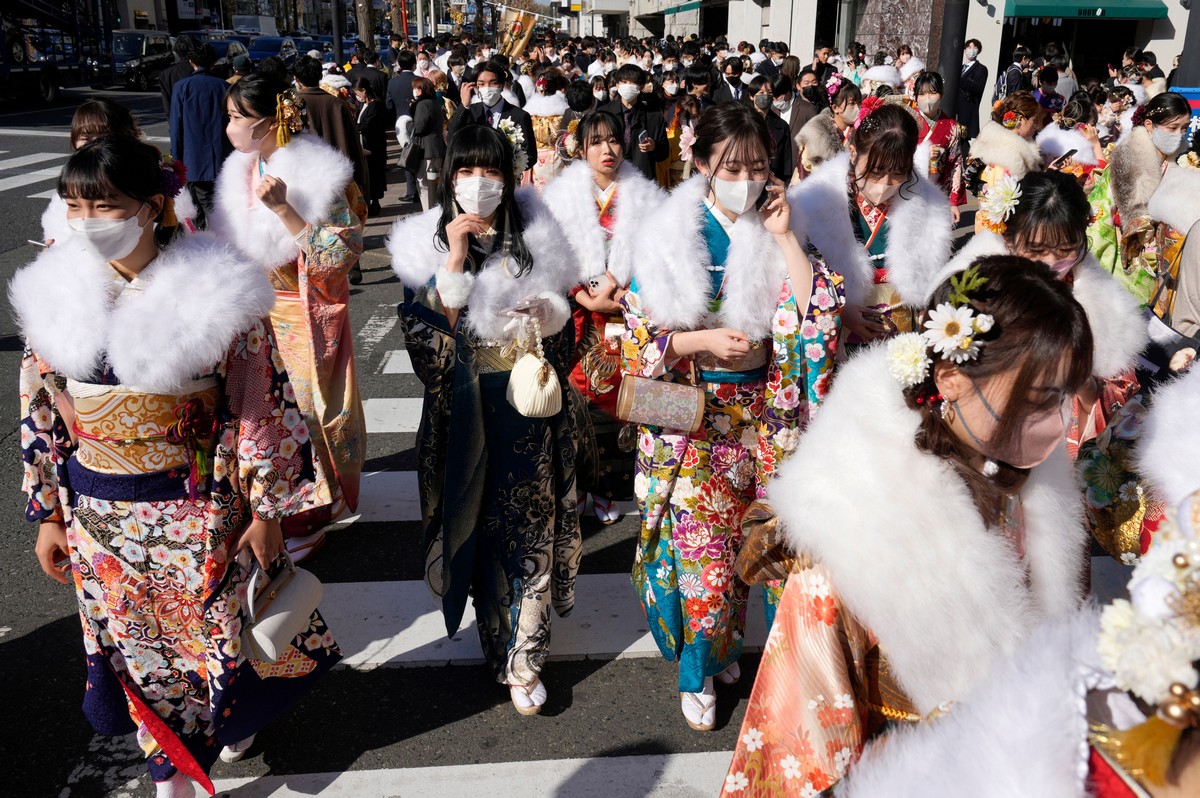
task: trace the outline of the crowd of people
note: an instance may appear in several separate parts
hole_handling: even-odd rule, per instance
[[[1155,83],[1153,55],[1133,51],[1108,88],[1079,81],[1059,48],[1040,65],[1020,46],[984,121],[942,112],[944,80],[905,45],[893,54],[818,47],[803,61],[778,42],[577,38],[540,34],[514,54],[464,36],[393,44],[390,65],[361,45],[343,66],[306,54],[289,73],[270,59],[225,81],[208,74],[211,52],[183,43],[186,74],[164,79],[174,159],[143,142],[132,115],[113,101],[90,100],[75,113],[69,158],[43,222],[47,249],[9,287],[23,337],[21,446],[41,568],[78,593],[89,676],[86,715],[104,733],[136,732],[160,796],[193,796],[216,759],[240,760],[257,734],[341,657],[318,610],[267,653],[252,608],[261,574],[278,579],[322,544],[329,523],[357,508],[366,441],[348,307],[367,218],[381,212],[391,132],[410,211],[393,224],[386,247],[404,290],[399,327],[425,394],[416,446],[425,577],[453,636],[472,600],[484,657],[518,713],[536,716],[546,702],[552,619],[573,609],[585,511],[605,525],[620,520],[619,500],[635,498],[641,524],[630,549],[632,588],[664,659],[677,663],[681,715],[698,732],[715,729],[719,689],[739,683],[749,594],[762,588],[768,633],[723,795],[819,795],[839,784],[850,795],[1135,795],[1125,783],[1195,785],[1200,641],[1199,370],[1190,369],[1200,335],[1200,243],[1187,240],[1200,215],[1200,158],[1187,148],[1188,101]],[[1095,610],[1085,577],[1092,541],[1133,570],[1134,601]],[[969,94],[988,82],[976,40],[966,44],[959,91]],[[975,234],[956,251],[954,235],[974,194]]]

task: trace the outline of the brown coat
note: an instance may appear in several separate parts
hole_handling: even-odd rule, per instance
[[[319,88],[303,88],[298,95],[304,102],[308,125],[311,131],[349,158],[354,168],[354,180],[366,196],[367,189],[362,148],[355,115],[347,101],[334,96]]]

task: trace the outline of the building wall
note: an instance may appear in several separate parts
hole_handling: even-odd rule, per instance
[[[1168,17],[1160,20],[1145,21],[1139,24],[1137,44],[1144,50],[1149,50],[1154,53],[1162,70],[1168,74],[1172,71],[1174,59],[1182,52],[1188,21],[1189,10],[1182,7],[1178,0],[1164,0],[1168,10]],[[1200,8],[1200,3],[1193,3],[1194,7]]]
[[[811,61],[816,37],[816,23],[818,0],[772,0],[769,11],[769,24],[767,37],[774,41],[782,41],[788,44],[789,50],[800,58],[802,64]]]
[[[878,51],[882,50],[894,56],[899,44],[908,44],[916,55],[928,64],[936,60],[939,47],[941,14],[935,12],[935,0],[867,0],[859,6],[858,17],[853,39],[865,44],[869,59]]]

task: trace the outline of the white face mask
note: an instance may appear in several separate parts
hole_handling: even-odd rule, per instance
[[[504,182],[480,176],[458,178],[455,183],[455,199],[462,210],[467,213],[475,214],[486,217],[492,214],[499,206],[502,200],[504,189]]]
[[[782,57],[776,57],[772,59],[772,63],[777,67],[781,66],[784,60]]]
[[[488,108],[493,107],[501,100],[501,89],[493,87],[480,87],[477,90],[481,100]]]
[[[859,190],[860,195],[872,205],[877,207],[884,204],[898,193],[901,184],[888,184],[865,181]]]
[[[843,120],[848,124],[853,125],[857,118],[859,111],[859,106],[848,105],[841,113]]]
[[[664,93],[668,96],[673,96],[677,94],[679,88],[677,83],[663,83],[663,89]]]
[[[918,107],[925,116],[931,119],[937,118],[940,110],[940,98],[919,97],[917,100]]]
[[[693,63],[693,59],[686,58],[681,61],[684,68],[690,67]]]
[[[607,92],[603,90],[596,90],[592,92],[594,97],[598,102],[606,102],[608,98]]]
[[[1172,133],[1164,130],[1160,130],[1156,128],[1150,132],[1150,137],[1155,147],[1166,156],[1173,157],[1177,155],[1186,145],[1185,132]]]
[[[142,208],[146,207],[144,203],[133,216],[122,220],[99,218],[69,219],[66,223],[86,249],[103,261],[119,260],[127,256],[135,249],[141,238],[146,223],[139,223],[138,217]]]
[[[425,61],[418,61],[416,67],[416,73],[419,75],[423,75],[427,73],[429,69],[429,63]]]
[[[616,69],[616,63],[611,62],[603,64],[603,70],[604,74],[608,74]]]
[[[640,95],[641,91],[640,87],[635,84],[623,83],[619,83],[617,89],[618,93],[623,99],[630,102],[634,100]]]
[[[722,207],[740,216],[753,208],[766,185],[767,180],[727,180],[719,178],[710,178],[710,185],[717,201]]]
[[[978,49],[972,47],[965,50],[965,56],[968,61],[975,61],[979,53]]]
[[[778,112],[782,115],[788,113],[792,104],[792,99],[785,97],[773,100],[772,105],[775,109]]]

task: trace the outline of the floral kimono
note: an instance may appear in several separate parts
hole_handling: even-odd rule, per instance
[[[564,164],[558,150],[558,138],[564,112],[568,110],[567,101],[561,92],[549,96],[538,93],[529,98],[523,110],[530,114],[536,143],[537,161],[532,166],[532,185],[539,190],[543,189],[564,170]]]
[[[533,257],[532,270],[518,277],[499,242],[473,243],[470,258],[479,267],[456,276],[443,268],[448,252],[434,240],[440,208],[396,222],[388,241],[394,268],[405,287],[405,299],[399,310],[406,345],[425,390],[417,450],[427,585],[441,600],[448,637],[456,635],[469,597],[473,597],[479,636],[486,660],[501,684],[529,686],[536,683],[549,651],[551,606],[560,617],[572,611],[582,543],[576,506],[574,416],[565,390],[561,411],[548,418],[523,417],[505,397],[516,356],[536,347],[531,323],[521,345],[513,346],[516,322],[509,311],[528,300],[542,304],[541,348],[565,387],[572,342],[566,293],[577,282],[572,262],[561,252],[561,232],[539,205],[531,188],[517,193],[525,223],[524,240]],[[458,323],[450,327],[445,308],[460,308]]]
[[[21,367],[21,442],[28,521],[65,523],[88,665],[84,712],[99,733],[117,735],[135,731],[155,782],[183,772],[212,792],[207,774],[223,745],[242,741],[283,712],[341,657],[318,612],[274,664],[248,659],[241,651],[249,572],[234,561],[233,548],[252,518],[277,519],[308,506],[317,490],[310,439],[269,327],[262,321],[275,298],[263,272],[208,234],[195,234],[169,247],[129,283],[70,239],[59,243],[17,274],[9,288],[27,347]],[[62,301],[54,314],[44,312],[50,295]]]
[[[919,144],[916,158],[917,164],[929,164],[925,173],[949,197],[951,206],[961,206],[967,204],[962,139],[964,129],[957,122],[939,111],[939,117],[931,126],[923,114],[917,113],[919,129]]]
[[[909,409],[895,380],[889,375],[886,347],[866,350],[840,368],[835,387],[795,451],[768,487],[767,496],[797,563],[787,582],[764,652],[722,796],[816,796],[836,784],[858,758],[864,746],[890,724],[917,723],[949,711],[985,677],[993,662],[1011,651],[1042,620],[1069,616],[1080,604],[1087,538],[1071,466],[1061,449],[1035,470],[995,527],[985,525],[961,478],[949,464],[916,448],[913,438],[921,412]]]
[[[268,272],[277,297],[269,315],[299,406],[308,423],[321,468],[318,473],[320,503],[311,511],[289,521],[289,534],[303,535],[315,532],[345,510],[356,510],[366,449],[366,427],[356,373],[349,307],[349,273],[361,255],[365,205],[353,179],[350,161],[313,135],[299,135],[264,163],[257,155],[235,152],[227,158],[216,185],[216,203],[209,227]],[[266,173],[280,179],[287,184],[287,200],[307,224],[305,231],[293,238],[276,215],[259,201],[254,190]]]
[[[633,285],[623,300],[627,328],[621,348],[626,374],[675,382],[696,382],[705,392],[704,418],[695,433],[643,425],[639,429],[635,490],[643,522],[632,577],[660,651],[666,659],[680,662],[679,691],[699,692],[705,679],[729,667],[741,655],[748,587],[734,575],[733,564],[741,543],[741,517],[759,495],[768,476],[793,446],[809,410],[809,397],[822,395],[835,346],[839,300],[837,279],[817,264],[803,322],[787,279],[786,265],[773,239],[752,210],[732,223],[704,203],[708,181],[700,175],[681,185],[645,225],[639,250],[647,255],[635,268]],[[663,355],[673,332],[728,327],[744,330],[753,340],[751,355],[735,366],[704,355],[668,363]],[[769,621],[780,586],[767,587]],[[652,231],[672,228],[679,234],[668,242]]]

